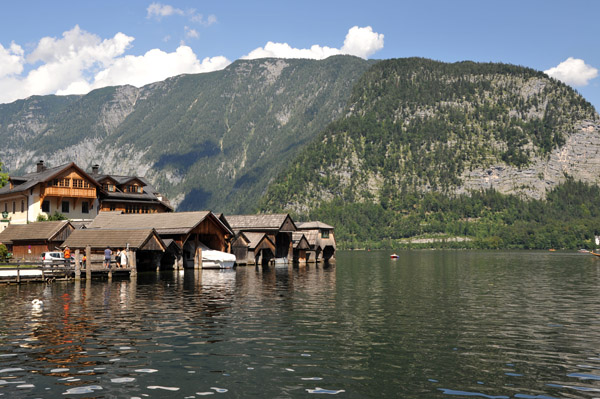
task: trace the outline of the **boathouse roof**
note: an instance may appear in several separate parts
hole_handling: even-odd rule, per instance
[[[230,215],[224,216],[233,230],[238,231],[274,231],[291,232],[297,230],[296,226],[291,218],[288,214],[260,214],[256,215]]]
[[[333,231],[334,227],[319,221],[310,221],[308,222],[297,222],[296,224],[299,230],[321,229],[329,229]]]
[[[243,234],[249,241],[248,248],[252,250],[261,247],[259,248],[265,247],[275,250],[275,244],[265,233],[257,232],[247,232]]]
[[[309,249],[310,245],[308,241],[303,232],[293,232],[292,234],[292,238],[293,248],[298,249]]]
[[[16,241],[62,241],[63,233],[68,234],[74,228],[68,220],[64,220],[60,221],[54,221],[38,222],[27,224],[12,224],[7,226],[0,234],[0,243],[6,244],[10,244]]]
[[[154,228],[159,235],[180,234],[187,234],[195,228],[207,218],[211,219],[227,233],[234,235],[212,212],[208,211],[186,212],[163,213],[141,214],[125,214],[118,212],[100,212],[88,227],[88,229],[125,229],[134,227],[137,228]]]
[[[166,245],[160,238],[155,230],[151,228],[141,229],[89,229],[75,230],[61,246],[63,248],[68,246],[72,249],[82,249],[89,245],[91,248],[96,250],[108,247],[115,249],[127,247],[138,250],[152,250],[163,251],[166,249]]]

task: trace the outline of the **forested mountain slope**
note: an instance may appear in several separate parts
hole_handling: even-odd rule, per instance
[[[330,122],[341,117],[355,81],[375,62],[348,56],[336,56],[322,61],[269,59],[237,61],[224,70],[210,73],[180,76],[139,88],[129,86],[111,87],[96,90],[84,96],[39,96],[0,106],[0,139],[5,143],[0,151],[0,158],[12,174],[34,169],[35,161],[42,159],[51,166],[74,161],[86,169],[97,162],[105,173],[144,175],[181,210],[210,209],[237,213],[251,211],[272,178],[308,143]]]
[[[566,180],[567,176],[595,185],[600,179],[600,127],[597,114],[593,107],[571,88],[535,70],[511,65],[464,62],[449,64],[423,59],[414,58],[382,61],[369,69],[355,86],[344,117],[330,124],[271,185],[260,206],[263,211],[289,211],[300,217],[325,217],[325,221],[340,226],[350,236],[358,234],[343,221],[345,215],[387,215],[387,225],[375,227],[390,232],[383,237],[408,236],[407,226],[398,227],[420,204],[418,199],[441,195],[445,198],[456,198],[461,194],[490,190],[524,199],[543,199],[548,191]],[[359,208],[348,209],[347,204],[364,204]],[[327,219],[325,210],[339,216]],[[412,220],[412,224],[428,223],[422,220]],[[425,207],[422,212],[432,212]]]

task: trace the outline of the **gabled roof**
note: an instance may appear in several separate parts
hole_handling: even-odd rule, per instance
[[[303,232],[293,232],[292,234],[292,238],[293,248],[300,249],[309,249],[310,245],[308,241]]]
[[[275,248],[275,244],[265,233],[255,232],[246,232],[245,235],[249,240],[248,249],[254,249],[258,247],[263,243],[266,243],[269,247],[273,249]]]
[[[318,246],[318,244],[319,232],[315,230],[312,231],[305,231],[304,234],[310,246],[314,247]]]
[[[23,240],[40,241],[52,241],[64,228],[74,228],[68,220],[63,220],[61,221],[54,221],[38,222],[27,224],[12,224],[7,226],[0,234],[0,242],[5,244]]]
[[[114,249],[127,247],[138,250],[160,250],[164,251],[167,248],[154,229],[133,229],[86,229],[73,231],[67,240],[60,246],[64,248],[68,246],[72,249],[80,248],[84,248],[89,245],[91,248],[96,250],[110,247]]]
[[[128,203],[126,202],[139,203],[142,201],[152,203],[159,203],[173,212],[174,208],[167,202],[158,198],[158,192],[144,177],[115,175],[97,174],[92,174],[93,178],[100,182],[104,182],[108,180],[113,181],[118,187],[132,181],[136,181],[142,184],[143,189],[143,193],[130,193],[117,191],[111,192],[103,192],[102,202],[111,202]]]
[[[310,221],[308,222],[297,222],[296,225],[299,230],[320,229],[328,229],[333,230],[334,228],[335,227],[331,226],[319,221]]]
[[[51,168],[47,168],[40,172],[34,172],[26,174],[22,176],[9,177],[9,181],[21,184],[15,184],[11,190],[9,183],[0,189],[0,194],[16,193],[25,191],[35,186],[40,183],[49,181],[60,175],[70,168],[76,169],[78,173],[92,184],[101,190],[101,185],[91,176],[73,162],[71,163]]]
[[[211,219],[227,233],[234,235],[211,211],[198,211],[196,212],[153,213],[151,214],[124,214],[121,212],[100,212],[89,226],[88,229],[126,229],[134,227],[137,228],[153,228],[157,231],[159,235],[178,234],[188,234],[207,218]]]
[[[260,214],[256,215],[229,215],[225,217],[233,230],[238,231],[238,230],[243,231],[295,231],[296,227],[290,216],[287,214]],[[286,224],[291,227],[289,229],[283,230],[282,229]]]

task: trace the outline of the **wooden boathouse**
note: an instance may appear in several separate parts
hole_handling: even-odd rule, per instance
[[[310,222],[297,222],[298,231],[302,232],[306,237],[311,248],[307,252],[307,262],[335,261],[336,246],[334,232],[334,227],[319,221],[312,221]]]
[[[13,259],[31,262],[40,261],[43,252],[60,250],[59,248],[75,229],[71,223],[65,219],[61,221],[56,221],[38,222],[27,224],[12,224],[7,226],[0,234],[0,243],[5,245],[12,254]]]
[[[306,237],[302,231],[292,232],[293,254],[293,259],[294,263],[303,264],[307,263],[307,253],[311,248],[309,243]]]
[[[167,247],[153,228],[141,228],[137,229],[83,229],[74,231],[60,247],[64,248],[69,247],[75,253],[79,254],[80,258],[75,261],[80,262],[86,254],[85,269],[89,267],[91,271],[104,269],[104,250],[109,247],[112,251],[112,259],[114,263],[117,251],[122,250],[126,251],[128,260],[126,269],[134,275],[141,269],[150,269],[155,267],[156,260],[160,260]],[[118,262],[111,264],[115,271],[119,265]]]
[[[233,237],[233,232],[225,225],[210,211],[194,212],[157,213],[151,214],[127,214],[120,212],[101,212],[88,227],[88,230],[105,229],[114,230],[138,228],[143,229],[154,229],[165,245],[165,252],[159,259],[155,260],[155,266],[162,269],[177,268],[201,268],[201,244],[211,249],[226,252],[229,248],[229,242]]]
[[[221,215],[221,220],[228,224],[236,235],[236,241],[240,238],[240,232],[245,234],[246,238],[250,239],[246,261],[248,265],[254,259],[254,263],[267,264],[272,260],[276,258],[282,259],[288,262],[293,262],[293,250],[292,233],[297,230],[296,226],[289,214],[260,214],[256,215]],[[270,247],[268,243],[263,241],[262,235],[266,236],[275,246],[273,253],[269,254]],[[258,236],[256,233],[263,234]]]
[[[275,244],[266,233],[256,232],[239,232],[235,240],[232,245],[233,252],[236,257],[236,263],[239,265],[251,265],[268,264],[274,257],[276,250]]]

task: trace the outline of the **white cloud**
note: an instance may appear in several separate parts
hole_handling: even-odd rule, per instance
[[[374,32],[370,26],[362,28],[355,26],[349,30],[344,41],[344,44],[341,50],[342,54],[348,54],[357,56],[365,59],[383,48],[384,44],[384,35]]]
[[[182,42],[174,52],[166,52],[155,48],[142,55],[126,55],[135,39],[120,32],[105,40],[76,26],[58,38],[43,37],[34,49],[27,54],[22,47],[14,43],[7,47],[0,45],[0,104],[35,95],[60,94],[85,94],[93,89],[114,85],[130,84],[138,87],[181,74],[210,72],[224,68],[232,62],[223,56],[209,57],[200,60],[189,46]],[[296,49],[285,43],[268,42],[265,46],[254,50],[244,58],[260,58],[267,57],[323,59],[335,54],[351,54],[365,59],[383,47],[383,35],[372,31],[371,27],[354,27],[349,30],[341,49],[315,45],[307,49]],[[171,15],[179,11],[154,2],[148,9],[148,15]],[[198,32],[192,28],[186,27],[186,36],[192,38],[198,37]]]
[[[596,78],[598,75],[598,69],[586,64],[583,59],[576,59],[570,56],[568,59],[562,62],[557,66],[544,71],[548,75],[561,81],[569,85],[576,86],[584,86],[588,85],[590,80]]]
[[[150,19],[154,18],[160,20],[164,17],[172,16],[174,15],[187,17],[189,21],[208,27],[218,22],[216,16],[211,14],[206,17],[203,14],[199,13],[194,9],[183,10],[172,6],[155,2],[146,8],[147,13],[146,18]]]
[[[318,59],[323,59],[333,55],[345,54],[354,55],[365,59],[384,47],[384,35],[374,32],[370,26],[361,28],[356,26],[349,29],[341,49],[320,46],[315,44],[308,49],[302,49],[292,48],[288,43],[280,43],[268,42],[264,47],[260,47],[252,51],[241,59],[251,59],[271,57],[278,58],[295,58]]]
[[[45,37],[41,39],[36,47],[30,54],[26,55],[21,47],[13,43],[8,49],[0,45],[0,104],[35,95],[58,94],[84,94],[94,89],[111,85],[120,85],[129,84],[139,86],[158,81],[180,74],[208,72],[225,68],[231,62],[222,56],[199,60],[190,47],[183,45],[178,47],[174,52],[168,53],[158,49],[153,49],[140,56],[125,55],[126,51],[130,48],[134,38],[121,33],[104,40],[75,26],[72,30],[65,32],[62,38]]]
[[[4,48],[0,43],[0,78],[16,74],[20,74],[23,70],[24,58],[24,52],[22,48],[13,42],[8,48]]]
[[[191,38],[199,38],[199,33],[194,29],[187,26],[184,27],[186,37]]]
[[[203,14],[198,13],[193,9],[189,10],[187,14],[192,22],[197,23],[206,27],[210,26],[216,23],[217,19],[215,15],[209,15],[205,18]]]
[[[130,55],[117,59],[110,67],[99,72],[96,76],[86,92],[92,89],[109,86],[130,84],[139,87],[154,82],[161,81],[173,76],[189,73],[200,73],[223,69],[230,64],[229,60],[221,56],[203,59],[201,63],[189,46],[180,46],[171,54],[158,49],[151,50],[141,56],[134,56]],[[68,94],[65,92],[57,94]]]
[[[173,7],[169,5],[164,5],[160,3],[152,3],[147,9],[147,18],[153,18],[160,19],[163,17],[174,15],[183,15],[185,14],[183,10]]]

